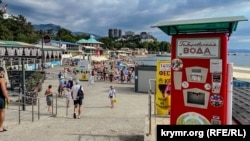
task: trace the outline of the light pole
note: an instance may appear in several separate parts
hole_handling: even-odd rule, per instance
[[[46,43],[50,43],[51,39],[49,35],[46,35],[42,37],[42,67],[42,71],[44,71],[44,67],[46,66],[43,64],[47,62],[44,62],[44,44],[43,46],[44,42],[46,45]]]
[[[24,58],[21,59],[22,63],[22,104],[23,102],[22,108],[24,112],[25,110],[25,105],[26,101],[25,92],[25,76],[24,63]]]
[[[44,37],[42,37],[42,51],[41,55],[42,53],[41,59],[42,57],[42,62],[41,60],[42,64],[41,62],[42,72],[44,71],[44,50],[43,46],[44,42]]]

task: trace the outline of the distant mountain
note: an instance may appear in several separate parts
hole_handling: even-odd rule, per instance
[[[35,30],[39,30],[46,31],[46,32],[50,30],[51,30],[50,32],[54,33],[52,34],[57,34],[57,32],[58,32],[60,28],[64,28],[62,27],[61,26],[50,23],[51,24],[41,24],[33,25],[33,27]],[[73,35],[85,34],[86,35],[94,35],[96,39],[102,38],[102,36],[91,33],[82,32],[78,31],[80,32],[73,32],[71,31]]]
[[[247,49],[229,49],[228,52],[231,53],[250,53],[250,48],[249,50]]]

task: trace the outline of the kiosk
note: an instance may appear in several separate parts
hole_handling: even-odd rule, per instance
[[[152,27],[157,27],[167,34],[172,36],[171,45],[171,67],[172,65],[171,74],[171,111],[170,124],[175,125],[219,125],[229,124],[232,117],[227,118],[232,109],[228,108],[232,105],[231,101],[228,101],[232,95],[228,93],[229,80],[228,73],[231,72],[228,68],[227,51],[228,44],[227,43],[232,32],[236,30],[239,21],[248,21],[244,16],[234,16],[232,17],[225,17],[201,19],[177,21],[172,21],[159,24]]]
[[[78,79],[84,81],[88,81],[89,80],[89,76],[91,68],[91,66],[88,60],[82,60],[78,62],[78,70],[79,72],[77,76]]]

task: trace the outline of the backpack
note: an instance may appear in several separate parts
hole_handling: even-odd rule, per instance
[[[72,81],[68,81],[66,85],[67,88],[72,88]]]
[[[84,94],[82,90],[81,89],[81,85],[77,93],[77,97],[80,99],[84,99]]]

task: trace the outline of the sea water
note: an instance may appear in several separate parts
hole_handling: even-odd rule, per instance
[[[238,53],[236,54],[229,54],[228,57],[228,62],[233,63],[234,66],[239,66],[250,67],[250,53]]]
[[[229,63],[233,63],[234,66],[239,66],[250,67],[250,53],[238,53],[236,54],[228,54],[228,61]],[[156,66],[156,60],[171,60],[171,57],[169,56],[157,56],[151,55],[151,57],[137,57],[136,56],[135,61],[141,65],[150,66]]]

